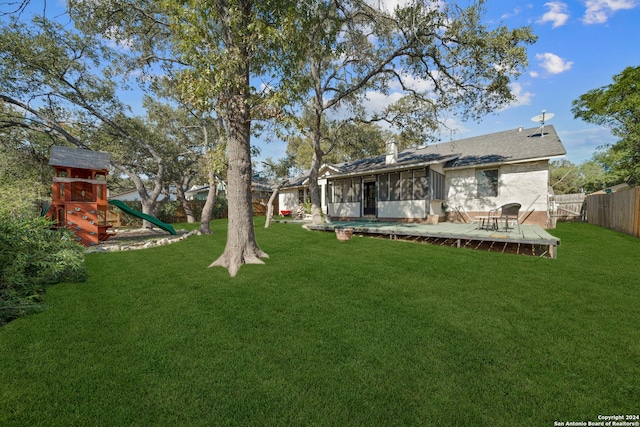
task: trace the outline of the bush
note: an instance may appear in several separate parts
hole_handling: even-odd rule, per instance
[[[65,281],[84,281],[88,277],[84,262],[84,248],[76,243],[71,232],[67,230],[52,230],[50,221],[31,212],[32,203],[15,203],[16,196],[7,196],[15,193],[4,187],[0,193],[0,203],[4,208],[0,210],[0,326],[16,318],[41,309],[44,290],[47,285]],[[10,203],[14,208],[9,209]]]

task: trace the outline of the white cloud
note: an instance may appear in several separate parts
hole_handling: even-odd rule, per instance
[[[414,0],[365,0],[370,6],[374,7],[386,12],[393,12],[397,8],[403,8],[415,4]],[[433,4],[429,4],[428,8],[441,8],[445,2],[443,0],[439,0]]]
[[[368,91],[365,95],[366,99],[362,102],[366,112],[370,115],[373,115],[377,113],[381,113],[385,108],[399,100],[403,95],[398,92],[393,92],[388,95],[378,92]]]
[[[569,17],[569,15],[567,12],[567,6],[565,3],[556,1],[545,3],[545,6],[550,9],[537,21],[539,23],[552,22],[552,28],[556,28],[561,26],[565,24]]]
[[[514,82],[509,85],[511,91],[515,98],[511,103],[500,108],[499,108],[498,112],[506,111],[511,108],[522,106],[531,105],[533,98],[535,95],[534,93],[526,91],[521,83]]]
[[[559,56],[549,52],[541,54],[536,54],[536,58],[541,62],[541,66],[550,74],[559,74],[569,70],[574,63],[570,61],[567,61]]]
[[[130,38],[122,37],[117,27],[110,27],[105,30],[103,37],[111,48],[118,49],[125,51],[130,51],[134,41]]]
[[[433,89],[434,85],[433,81],[417,77],[416,77],[406,72],[399,71],[402,81],[405,87],[419,92],[426,92]],[[389,86],[392,91],[402,91],[402,85],[397,80],[393,80]],[[434,73],[434,77],[438,78],[437,77],[437,73]]]
[[[510,106],[514,106],[531,105],[532,99],[535,95],[532,93],[524,90],[523,86],[519,83],[513,83],[509,86],[512,92],[516,99]]]
[[[638,0],[588,0],[585,2],[586,10],[582,20],[586,24],[598,24],[605,23],[613,13],[619,10],[627,10],[632,9],[638,6]]]
[[[507,19],[516,16],[520,14],[521,10],[520,8],[516,8],[510,13],[506,13],[501,16],[501,19]]]

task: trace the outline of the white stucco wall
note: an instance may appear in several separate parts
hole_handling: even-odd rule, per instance
[[[426,200],[415,200],[413,201],[386,201],[377,203],[378,217],[383,218],[407,218],[411,219],[420,218],[426,218],[427,214],[426,207]]]
[[[548,172],[548,163],[545,161],[499,166],[499,178],[498,197],[476,198],[477,193],[476,176],[476,169],[467,169],[447,171],[445,181],[445,191],[447,195],[446,203],[452,208],[461,207],[468,212],[486,212],[507,203],[521,203],[523,212],[525,209],[541,212],[547,212]]]
[[[295,212],[298,207],[298,189],[294,189],[290,190],[281,190],[278,196],[279,200],[279,208],[282,212],[282,210],[287,210]]]
[[[429,168],[439,173],[444,175],[445,173],[443,169],[444,164],[442,163],[440,163],[430,164]]]
[[[280,210],[289,210],[294,211],[298,208],[299,204],[298,197],[299,187],[294,189],[281,189],[278,196]],[[327,188],[326,180],[319,180],[319,185],[321,205],[322,212],[326,214],[327,213],[326,196],[326,186]],[[308,198],[308,190],[309,189],[305,188],[305,198],[309,199]]]
[[[341,217],[345,218],[360,217],[360,202],[349,202],[345,203],[330,203],[328,206],[328,211],[330,216],[339,218]]]

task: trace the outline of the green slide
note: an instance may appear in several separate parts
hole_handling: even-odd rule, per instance
[[[131,208],[120,200],[109,200],[109,204],[116,206],[128,214],[145,220],[172,234],[172,235],[176,235],[176,232],[172,226],[172,225],[163,222],[152,216],[143,213],[138,211]]]

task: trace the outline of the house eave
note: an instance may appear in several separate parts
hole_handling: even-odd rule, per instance
[[[331,175],[326,177],[328,179],[335,179],[378,174],[394,172],[430,166],[436,164],[445,163],[458,157],[458,154],[430,161],[404,164],[396,164],[386,165],[383,167],[345,173]]]
[[[443,169],[446,171],[450,171],[468,169],[483,169],[502,166],[502,165],[506,165],[528,163],[536,162],[541,161],[549,161],[550,159],[563,157],[564,154],[560,155],[554,156],[548,156],[533,158],[510,160],[512,161],[505,161],[482,163],[476,163],[468,165],[464,165],[451,167],[444,167]]]

